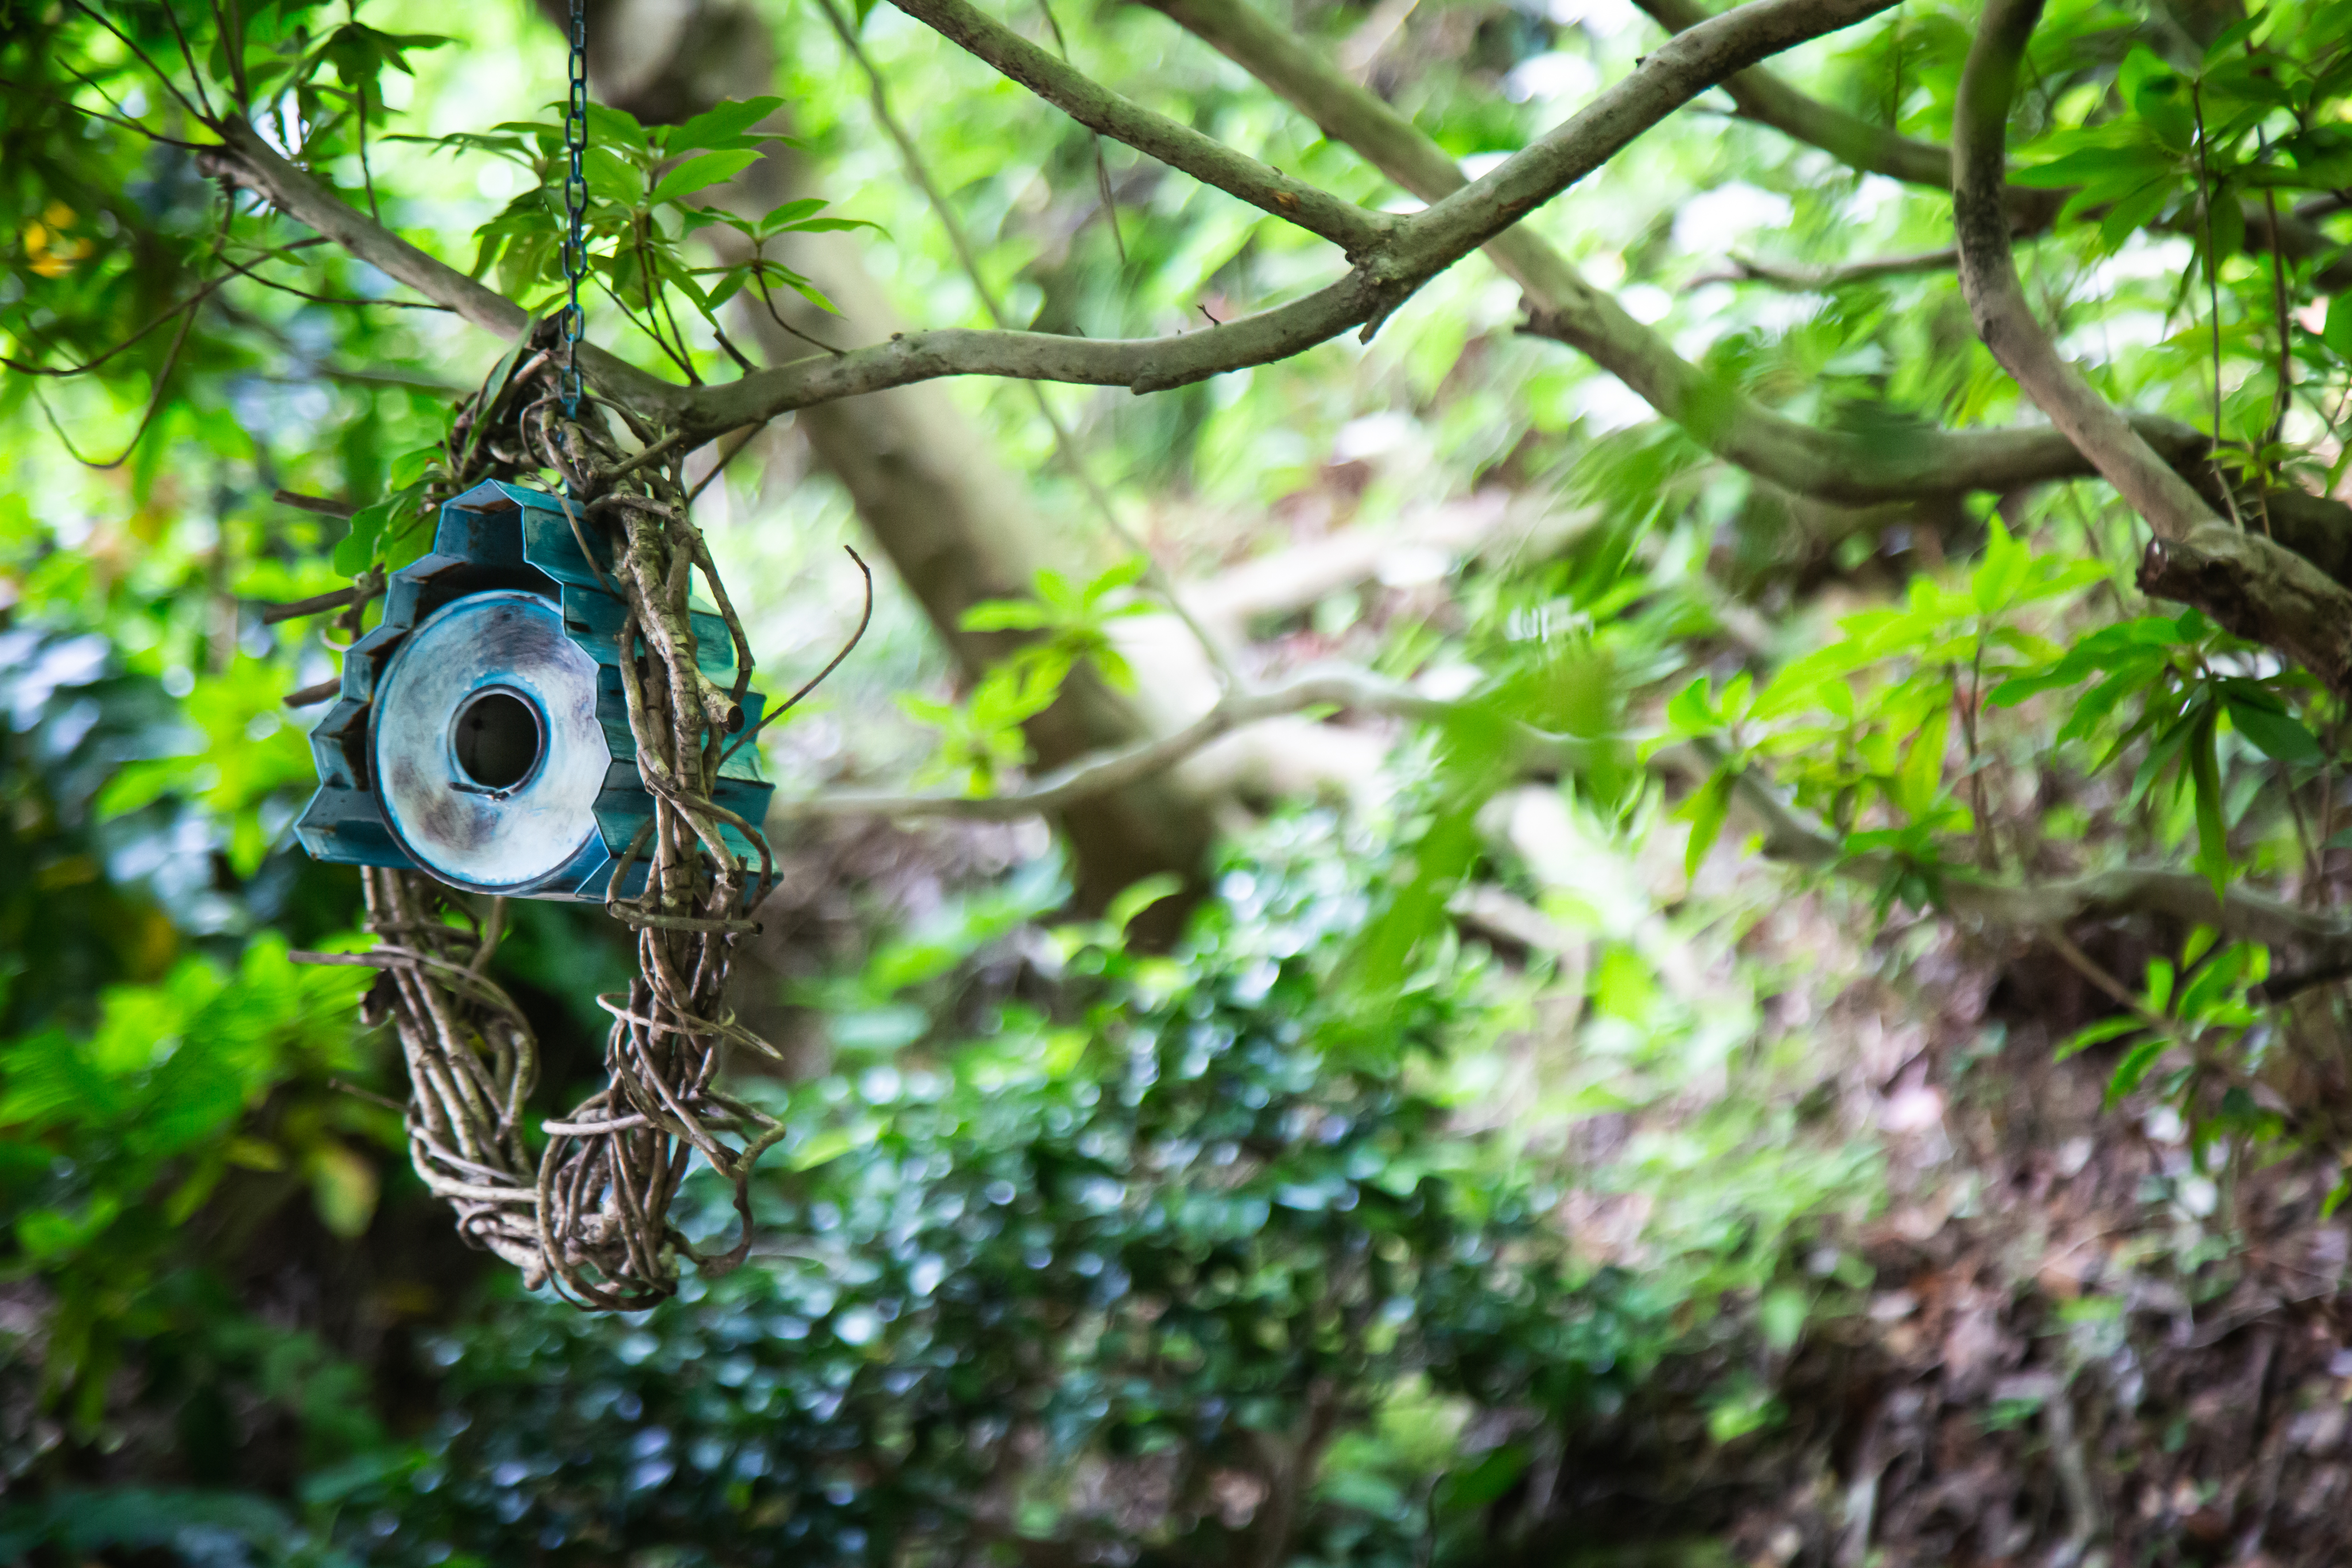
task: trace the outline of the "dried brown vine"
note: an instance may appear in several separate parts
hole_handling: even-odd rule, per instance
[[[737,1024],[724,999],[733,946],[776,874],[762,831],[712,799],[720,764],[743,729],[752,660],[747,637],[688,507],[683,443],[666,441],[616,405],[588,398],[575,418],[562,413],[549,356],[539,353],[509,377],[495,377],[453,422],[441,477],[425,496],[432,506],[487,478],[559,482],[584,548],[625,607],[619,665],[640,776],[655,812],[615,866],[605,910],[635,931],[638,975],[626,991],[596,998],[614,1019],[605,1047],[606,1085],[560,1119],[543,1122],[544,1150],[530,1155],[522,1121],[539,1071],[536,1037],[511,998],[484,973],[503,930],[504,900],[477,916],[453,891],[418,871],[370,868],[364,878],[372,951],[329,960],[378,968],[362,1017],[394,1026],[411,1079],[407,1129],[413,1164],[428,1187],[456,1211],[459,1233],[586,1308],[635,1310],[674,1293],[684,1261],[719,1273],[742,1262],[751,1240],[747,1180],[755,1163],[785,1131],[779,1120],[719,1089],[717,1080],[730,1046],[773,1057],[773,1047]],[[698,1254],[667,1215],[697,1154],[733,1185],[742,1234],[725,1253]],[[698,668],[689,597],[698,573],[733,640],[735,680],[722,688]],[[639,451],[625,455],[607,420],[625,423]],[[748,855],[729,841],[728,826],[752,847]],[[642,890],[624,894],[642,868]]]

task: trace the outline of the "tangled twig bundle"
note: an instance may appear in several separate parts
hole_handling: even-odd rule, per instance
[[[549,1141],[535,1161],[525,1147],[523,1114],[539,1070],[536,1040],[522,1013],[484,973],[501,934],[504,900],[479,918],[421,872],[373,868],[365,874],[369,927],[380,944],[356,960],[382,970],[363,1016],[395,1026],[411,1078],[407,1127],[413,1163],[429,1187],[456,1210],[460,1233],[587,1307],[632,1310],[674,1293],[683,1259],[717,1273],[741,1262],[751,1240],[747,1180],[757,1159],[784,1134],[780,1121],[717,1087],[728,1046],[776,1057],[773,1047],[737,1024],[724,999],[733,944],[774,880],[774,859],[761,829],[712,799],[720,767],[761,726],[744,722],[752,658],[740,623],[688,511],[680,450],[613,405],[588,403],[578,419],[562,415],[544,353],[502,383],[496,377],[454,425],[448,446],[448,496],[485,478],[558,473],[583,550],[625,608],[617,658],[640,776],[655,809],[613,871],[605,909],[635,930],[638,976],[626,991],[596,998],[614,1019],[605,1048],[606,1086],[543,1130]],[[742,1236],[726,1253],[700,1255],[668,1224],[669,1208],[697,1153],[733,1184]],[[699,666],[691,599],[698,572],[733,642],[733,684],[720,687]],[[620,415],[642,446],[636,458],[625,458],[596,410]],[[767,716],[790,709],[814,680]]]

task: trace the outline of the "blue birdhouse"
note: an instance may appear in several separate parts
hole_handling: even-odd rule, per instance
[[[583,549],[610,546],[574,529],[558,498],[529,488],[488,480],[442,506],[432,552],[389,576],[382,623],[345,651],[340,700],[310,734],[320,785],[295,828],[306,850],[319,861],[419,869],[468,892],[592,901],[642,891],[646,861],[638,859],[625,888],[609,888],[614,868],[655,808],[641,782],[619,674],[624,606]],[[751,824],[761,822],[773,785],[761,778],[756,747],[745,746],[722,767],[712,799]],[[693,612],[698,663],[722,688],[736,679],[733,645],[721,616]],[[731,846],[757,860],[752,844],[733,826],[723,828]],[[763,699],[747,693],[743,721],[758,724]]]

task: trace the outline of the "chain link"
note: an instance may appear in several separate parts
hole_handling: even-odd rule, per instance
[[[588,266],[584,226],[587,195],[583,162],[587,142],[587,68],[584,0],[571,0],[570,16],[569,92],[564,126],[567,163],[564,190],[567,226],[560,258],[568,289],[567,304],[560,321],[563,352],[560,387],[565,417],[576,419],[582,387],[577,363],[577,346],[585,326],[580,290]]]

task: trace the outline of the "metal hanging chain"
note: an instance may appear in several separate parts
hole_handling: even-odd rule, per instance
[[[584,0],[572,0],[570,11],[569,89],[564,125],[567,163],[564,190],[567,228],[560,255],[568,289],[567,303],[560,321],[563,352],[559,389],[566,419],[576,418],[583,388],[577,364],[578,343],[585,328],[580,291],[588,267],[584,224],[587,196],[583,161],[587,143],[587,68]]]

